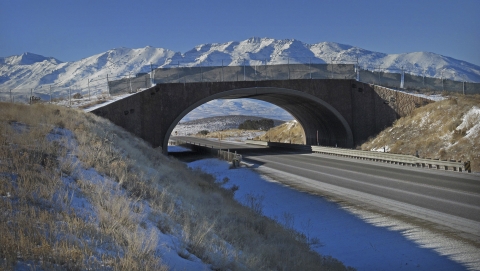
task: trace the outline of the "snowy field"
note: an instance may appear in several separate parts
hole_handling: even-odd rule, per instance
[[[237,169],[229,169],[229,163],[216,159],[206,159],[188,163],[189,167],[198,168],[215,176],[219,183],[226,177],[230,180],[223,186],[228,188],[234,185],[240,187],[235,193],[235,199],[250,207],[253,198],[256,204],[261,204],[261,209],[263,214],[278,221],[285,226],[296,230],[304,234],[312,244],[312,249],[323,255],[329,255],[358,270],[465,270],[480,270],[479,249],[451,238],[405,222],[366,211],[357,209],[353,206],[340,205],[320,197],[291,189],[244,166]]]

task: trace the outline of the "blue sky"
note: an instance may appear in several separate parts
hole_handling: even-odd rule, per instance
[[[369,50],[387,53],[402,53],[420,51],[427,51],[464,60],[480,66],[480,0],[401,0],[396,1],[384,0],[373,1],[323,0],[311,1],[305,0],[289,1],[243,0],[239,1],[217,0],[190,1],[184,0],[157,1],[97,0],[0,0],[0,56],[9,56],[29,52],[55,57],[63,61],[74,61],[118,47],[140,48],[148,45],[178,51],[183,53],[200,44],[244,40],[251,37],[266,37],[280,39],[295,39],[308,43],[331,41],[360,47]]]

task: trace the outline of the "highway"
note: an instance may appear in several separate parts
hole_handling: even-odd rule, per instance
[[[230,143],[223,141],[186,137],[176,137],[179,139],[197,142],[218,148],[235,150],[243,156],[243,162],[257,171],[285,184],[310,193],[332,196],[356,204],[374,205],[379,208],[423,219],[450,227],[476,236],[475,240],[480,240],[480,175],[410,167],[311,153],[297,153],[291,150],[277,150],[261,146]]]

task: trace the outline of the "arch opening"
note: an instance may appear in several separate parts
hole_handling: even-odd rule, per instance
[[[296,90],[281,88],[267,87],[257,88],[251,88],[235,89],[215,94],[202,99],[192,104],[184,110],[175,119],[166,132],[163,144],[163,150],[168,150],[168,141],[173,130],[180,121],[189,113],[196,108],[208,102],[218,99],[235,99],[246,98],[259,100],[273,104],[283,109],[290,114],[298,121],[303,128],[305,135],[305,144],[310,145],[339,146],[337,147],[353,147],[353,138],[352,131],[347,122],[339,112],[323,100],[306,93]]]

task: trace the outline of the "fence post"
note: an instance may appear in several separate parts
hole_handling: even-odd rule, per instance
[[[309,58],[309,69],[310,79],[312,79],[311,64],[311,58]]]
[[[265,80],[267,80],[267,59],[265,59]]]
[[[287,62],[288,76],[288,80],[290,80],[290,68],[289,61],[289,57],[287,57]]]
[[[90,89],[89,84],[90,80],[91,79],[87,78],[88,91],[89,97],[89,102],[90,100]]]
[[[442,88],[442,91],[444,91],[444,77],[443,79],[444,68],[441,73]]]
[[[111,96],[110,91],[109,81],[108,76],[108,72],[107,74],[107,78],[106,76],[107,82],[107,88],[109,96]]]
[[[380,79],[381,75],[381,66],[378,66],[378,85],[382,84],[381,83],[381,77]]]
[[[12,96],[12,89],[10,89],[10,97],[11,103],[13,103]]]
[[[356,80],[359,81],[360,81],[360,69],[358,61],[358,56],[356,59],[355,72],[356,70]]]
[[[425,75],[426,69],[424,69],[423,76],[423,86],[425,89]]]
[[[246,81],[246,72],[245,67],[246,69],[245,64],[246,66],[245,62],[245,58],[243,62],[244,62],[244,81]]]
[[[400,88],[403,89],[404,87],[404,69],[402,65],[401,81],[400,84]]]
[[[331,58],[331,64],[330,62],[331,70],[331,79],[333,79],[333,58]]]
[[[178,68],[177,73],[177,78],[179,84],[180,82],[180,64],[178,60],[177,63],[177,70]]]
[[[131,80],[130,71],[129,74],[129,83],[130,93],[132,93],[132,89]]]
[[[50,99],[50,103],[52,103],[52,95],[51,90],[52,86],[50,85],[49,89]]]

